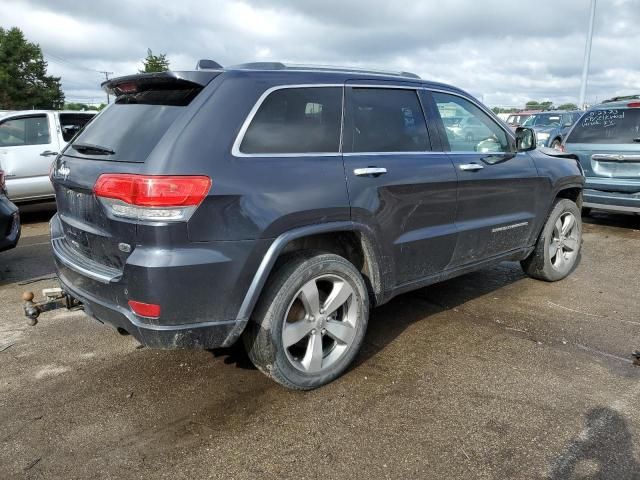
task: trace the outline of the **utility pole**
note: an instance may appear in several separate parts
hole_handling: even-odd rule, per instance
[[[113,72],[103,71],[99,71],[99,73],[103,73],[105,76],[105,78],[108,82],[109,78],[109,75],[115,73]],[[110,101],[110,97],[108,91],[107,92],[107,105],[108,105]]]
[[[596,4],[596,0],[591,0],[590,13],[590,17],[585,49],[583,65],[582,76],[579,98],[579,108],[585,110],[585,99],[590,58],[592,42]]]

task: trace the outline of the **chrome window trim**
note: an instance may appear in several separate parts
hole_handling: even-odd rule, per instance
[[[265,157],[263,158],[276,157],[280,158],[295,157],[329,157],[341,155],[342,133],[344,118],[344,84],[285,84],[271,87],[264,91],[253,106],[246,118],[233,144],[231,153],[235,157],[242,158]],[[340,130],[338,152],[302,153],[244,153],[239,150],[246,133],[258,110],[269,95],[275,91],[295,88],[341,88],[343,91],[341,96],[342,100]]]
[[[437,151],[427,150],[423,151],[379,152],[353,152],[343,153],[342,148],[344,132],[346,88],[373,88],[414,90],[417,94],[419,90],[442,93],[459,97],[473,104],[491,118],[505,134],[515,142],[515,134],[509,130],[507,130],[494,118],[494,114],[487,108],[464,94],[449,90],[417,85],[399,85],[391,83],[387,85],[381,84],[355,83],[344,83],[340,84],[328,83],[318,83],[316,84],[285,84],[273,86],[264,91],[253,106],[242,125],[233,144],[231,152],[234,157],[241,158],[283,158],[306,157],[363,156],[443,154],[475,154],[480,153],[475,151]],[[271,93],[280,90],[294,88],[342,88],[342,105],[338,152],[276,153],[244,153],[240,151],[240,146],[249,127],[261,105]],[[508,154],[521,152],[494,152],[494,154]],[[422,112],[427,123],[426,113]],[[412,81],[410,79],[401,81]],[[419,96],[418,100],[422,103]]]
[[[451,152],[437,151],[417,151],[381,152],[351,152],[341,153],[345,157],[370,156],[381,156],[390,155],[394,156],[409,155],[428,155],[437,154],[441,155],[450,153]]]

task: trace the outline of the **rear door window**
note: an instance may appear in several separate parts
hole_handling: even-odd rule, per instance
[[[0,147],[38,145],[45,145],[51,142],[49,130],[49,123],[46,115],[37,115],[33,116],[10,119],[0,122]]]
[[[240,152],[246,154],[295,154],[338,153],[339,149],[342,109],[342,87],[322,87],[287,88],[278,89],[270,93],[260,106],[247,129],[240,146]]]
[[[640,146],[640,109],[605,109],[601,110],[596,110],[585,113],[582,118],[578,121],[567,139],[567,143],[616,144],[632,144],[636,143]]]
[[[382,152],[417,152],[429,150],[430,146],[424,114],[416,91],[412,89],[368,88],[352,88],[350,96],[350,126],[349,131],[345,132],[344,145],[347,152],[371,153]]]

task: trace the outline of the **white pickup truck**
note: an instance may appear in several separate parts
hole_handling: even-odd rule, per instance
[[[95,116],[97,112],[28,110],[22,111],[3,112],[0,116],[0,170],[4,170],[8,195],[13,202],[18,203],[47,200],[54,197],[53,187],[49,179],[49,169],[56,155],[77,132]]]

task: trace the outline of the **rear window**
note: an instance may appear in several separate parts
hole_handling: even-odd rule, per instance
[[[202,89],[198,88],[186,88],[172,89],[159,87],[129,94],[119,95],[114,102],[94,118],[74,140],[65,153],[70,155],[103,160],[130,162],[144,162],[148,156],[169,128],[182,113],[184,109]],[[75,150],[74,145],[88,145],[97,146],[114,153],[107,154],[99,151]]]
[[[567,139],[567,143],[619,144],[631,144],[636,143],[640,144],[640,109],[607,109],[605,110],[595,110],[587,112],[577,123]]]
[[[95,116],[90,114],[62,113],[59,115],[63,139],[67,143]]]
[[[350,98],[351,130],[345,134],[345,147],[352,152],[415,152],[429,150],[429,143],[425,119],[416,91],[408,89],[363,88],[353,88]]]
[[[560,126],[562,122],[562,115],[555,113],[553,114],[536,114],[532,115],[525,120],[522,126],[527,127],[537,126],[541,127],[556,126]]]
[[[240,152],[248,154],[286,154],[339,153],[339,148],[342,108],[342,87],[305,87],[303,88],[286,88],[274,91],[263,101],[248,127],[240,147]]]

